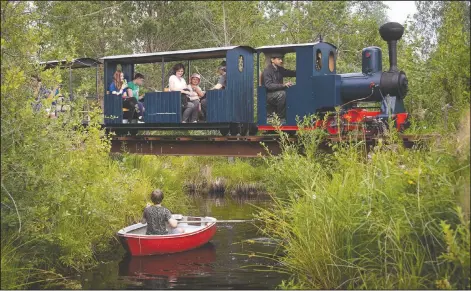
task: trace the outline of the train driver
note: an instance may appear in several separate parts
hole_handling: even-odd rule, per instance
[[[283,77],[296,77],[296,71],[291,70],[283,68],[283,61],[284,55],[280,53],[272,53],[271,56],[270,64],[265,68],[262,77],[262,84],[266,87],[267,91],[267,112],[270,116],[274,111],[280,119],[282,124],[285,122],[286,114],[286,93],[285,89],[293,85],[291,82],[283,83]]]

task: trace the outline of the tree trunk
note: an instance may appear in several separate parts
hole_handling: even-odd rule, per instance
[[[226,25],[226,16],[224,3],[222,3],[223,18],[224,40],[224,45],[229,47],[230,43],[228,39],[228,33]]]

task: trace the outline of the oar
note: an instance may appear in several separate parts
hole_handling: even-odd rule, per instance
[[[208,220],[194,221],[188,220],[190,221],[178,221],[178,223],[213,223],[211,222],[220,223],[241,223],[248,222],[252,222],[255,220],[219,220],[213,221],[215,220]]]

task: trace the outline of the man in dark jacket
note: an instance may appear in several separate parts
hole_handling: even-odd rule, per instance
[[[262,81],[267,90],[267,113],[271,115],[274,111],[283,123],[286,115],[286,92],[284,89],[289,87],[293,85],[291,82],[283,83],[283,77],[296,77],[296,71],[285,69],[283,66],[283,54],[279,53],[273,53],[271,56],[271,64],[266,67],[263,73],[262,77],[263,77]]]

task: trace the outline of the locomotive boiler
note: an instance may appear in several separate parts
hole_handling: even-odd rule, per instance
[[[388,44],[390,66],[388,71],[382,71],[382,52],[380,48],[375,46],[364,48],[362,51],[362,73],[340,74],[341,78],[341,99],[344,104],[362,99],[369,101],[377,101],[381,102],[381,111],[374,115],[363,110],[354,111],[358,115],[354,118],[350,118],[353,122],[363,120],[369,116],[385,121],[389,118],[395,119],[396,127],[401,130],[406,127],[407,113],[404,106],[404,99],[407,94],[408,88],[408,83],[406,75],[403,71],[398,70],[397,63],[397,41],[401,39],[404,31],[404,27],[398,23],[390,22],[380,27],[379,32],[381,36]]]

